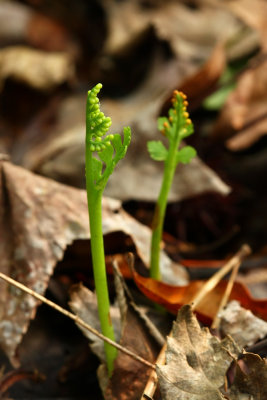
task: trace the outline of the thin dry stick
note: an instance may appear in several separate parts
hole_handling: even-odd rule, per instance
[[[245,244],[241,248],[226,264],[224,267],[223,267],[209,279],[201,289],[196,295],[193,300],[193,304],[192,309],[196,308],[197,304],[205,297],[207,293],[215,287],[218,283],[229,271],[235,267],[240,265],[242,260],[249,254],[252,252],[249,246]],[[152,399],[154,394],[157,387],[157,375],[154,369],[150,374],[145,388],[142,395],[141,400]],[[167,346],[167,341],[163,346],[156,361],[156,365],[164,365],[165,361],[165,353]],[[172,336],[172,332],[170,332],[169,336]]]
[[[155,364],[153,364],[144,359],[126,348],[113,341],[106,337],[86,323],[81,319],[77,316],[66,310],[55,303],[47,299],[43,296],[37,293],[20,283],[16,281],[4,274],[0,272],[0,278],[4,280],[14,286],[27,293],[56,310],[62,314],[75,321],[75,323],[81,326],[89,331],[102,340],[108,343],[116,348],[120,351],[124,353],[138,361],[155,370]]]
[[[227,285],[226,289],[222,298],[215,316],[213,321],[211,325],[211,328],[214,329],[218,328],[219,322],[220,322],[220,318],[219,315],[222,309],[224,308],[228,301],[233,288],[234,282],[235,282],[238,271],[241,264],[241,260],[239,263],[237,263],[233,269]]]
[[[156,390],[158,382],[156,370],[152,370],[150,374],[146,385],[142,395],[141,400],[149,399],[152,398]],[[165,363],[165,354],[167,346],[166,340],[157,358],[156,363],[158,365],[164,365]],[[172,336],[172,332],[170,332],[169,336]]]
[[[217,272],[206,282],[192,300],[192,308],[195,309],[208,293],[215,288],[217,284],[221,281],[223,277],[233,269],[236,265],[240,265],[242,261],[245,257],[251,253],[251,251],[250,247],[246,244],[244,244],[238,252]]]

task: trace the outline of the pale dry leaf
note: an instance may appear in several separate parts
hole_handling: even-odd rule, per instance
[[[0,91],[2,88],[4,83],[7,78],[13,79],[17,81],[22,82],[36,89],[44,91],[50,90],[66,81],[73,79],[74,75],[74,63],[70,56],[66,53],[61,52],[49,53],[30,48],[23,46],[12,46],[0,50]]]
[[[135,360],[121,352],[119,352],[114,365],[114,370],[111,379],[106,380],[106,368],[101,367],[101,372],[100,383],[105,399],[124,399],[133,400],[139,398],[143,390],[146,381],[150,372],[150,368]],[[148,361],[153,362],[156,356],[155,349],[155,344],[143,321],[129,303],[121,314],[121,309],[117,306],[110,306],[110,314],[114,329],[116,341]],[[96,295],[82,285],[75,285],[71,292],[71,297],[70,306],[74,313],[94,328],[100,331],[100,325],[98,315]],[[102,363],[105,363],[105,359],[103,341],[93,335],[88,331],[80,327],[84,334],[90,341],[89,345],[93,352],[98,356]],[[120,296],[125,296],[123,288],[120,286]],[[104,375],[104,382],[102,380]]]
[[[267,4],[265,0],[253,0],[253,3],[249,0],[231,0],[226,2],[226,7],[230,10],[247,24],[258,31],[261,39],[261,43],[262,49],[266,51],[267,27],[266,23],[267,13]]]
[[[243,24],[233,15],[227,10],[223,10],[219,5],[215,6],[204,5],[193,10],[180,2],[170,1],[164,4],[163,8],[156,11],[153,16],[153,24],[159,37],[169,42],[173,51],[177,57],[181,57],[189,59],[196,59],[202,62],[207,60],[217,43],[228,40],[235,37]]]
[[[207,328],[201,328],[189,305],[182,307],[178,314],[177,321],[173,324],[173,337],[168,337],[166,355],[166,366],[157,366],[157,371],[161,393],[164,400],[172,400],[176,399],[185,400],[220,400],[225,399],[220,389],[224,382],[226,372],[232,360],[232,355],[239,355],[239,350],[232,339],[227,336],[222,342],[216,337],[211,335]]]
[[[230,94],[223,108],[214,128],[213,136],[219,138],[227,139],[227,147],[233,151],[240,150],[247,148],[257,141],[261,137],[267,133],[267,120],[266,115],[267,111],[266,102],[267,77],[266,72],[267,61],[262,61],[253,68],[249,69],[241,75],[238,81],[236,89]]]
[[[70,294],[70,300],[69,304],[72,311],[84,321],[92,327],[100,332],[101,330],[98,312],[96,294],[91,291],[87,288],[80,284],[72,287]],[[101,362],[105,363],[104,342],[98,337],[93,334],[89,331],[82,327],[78,325],[84,334],[90,341],[90,347],[93,352],[97,355]],[[121,319],[119,307],[110,305],[110,315],[112,322],[116,341],[119,342],[121,334]]]
[[[13,41],[15,42],[20,41],[25,38],[27,27],[32,17],[33,13],[32,9],[22,4],[12,1],[0,1],[0,37],[2,41],[9,43]]]
[[[76,239],[85,239],[89,237],[88,223],[86,222],[87,208],[85,195],[79,190],[70,188],[47,179],[36,176],[29,172],[6,162],[1,162],[0,167],[0,238],[0,267],[2,272],[16,279],[38,293],[43,294],[56,264],[63,256],[65,248]],[[1,281],[0,300],[0,337],[1,347],[15,365],[16,363],[16,349],[28,327],[30,319],[34,317],[37,304],[36,300],[16,289],[10,287]]]
[[[145,385],[151,371],[151,369],[145,365],[129,357],[120,351],[114,365],[114,371],[105,391],[105,399],[110,400],[135,400],[140,399]],[[154,362],[158,350],[155,345],[147,328],[143,322],[130,305],[129,305],[122,331],[120,344],[141,356],[146,360],[152,363]]]
[[[246,346],[250,346],[255,343],[260,339],[264,338],[267,334],[267,323],[261,319],[255,316],[251,311],[244,308],[240,306],[239,302],[235,301],[230,301],[226,308],[221,311],[219,315],[220,321],[219,329],[223,335],[230,335],[234,339],[238,346],[242,348]]]
[[[107,15],[108,35],[103,51],[105,54],[114,56],[122,53],[126,50],[128,53],[132,46],[141,40],[144,35],[150,27],[150,13],[141,7],[139,2],[133,0],[131,1],[121,2],[106,0],[103,3]]]
[[[231,387],[230,394],[230,399],[233,400],[266,400],[267,396],[267,364],[266,359],[262,359],[259,355],[251,353],[244,353],[242,360],[242,364],[236,363],[236,372],[234,382]]]
[[[90,238],[86,192],[60,184],[52,180],[35,175],[28,171],[2,160],[0,167],[0,249],[1,271],[19,281],[33,290],[41,294],[45,292],[49,279],[58,261],[62,259],[66,247],[75,240]],[[28,327],[30,319],[34,317],[38,301],[18,290],[8,286],[1,280],[0,285],[0,304],[6,307],[0,306],[0,339],[1,347],[13,363],[17,361],[15,355],[16,349]],[[120,202],[109,198],[103,198],[103,230],[104,234],[121,231],[130,236],[136,248],[137,253],[145,265],[149,266],[149,252],[151,233],[149,228],[141,224],[122,210]],[[183,267],[172,262],[162,250],[161,255],[161,266],[163,275],[177,284],[187,284],[187,275]]]

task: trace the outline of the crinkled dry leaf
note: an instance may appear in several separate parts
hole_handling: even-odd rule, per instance
[[[230,335],[241,348],[251,345],[255,343],[260,339],[264,338],[267,334],[267,323],[261,319],[253,315],[251,311],[243,308],[240,305],[237,301],[232,301],[228,303],[225,309],[222,310],[219,315],[220,319],[220,323],[219,328],[223,335]]]
[[[130,400],[139,399],[141,395],[150,371],[148,367],[133,359],[123,353],[119,352],[115,362],[113,374],[110,380],[104,379],[104,383],[100,382],[103,392],[105,392],[105,399],[125,399]],[[156,356],[155,349],[155,344],[146,326],[130,305],[124,308],[122,315],[118,306],[110,306],[110,313],[113,324],[116,339],[123,346],[131,350],[148,361],[153,362]],[[100,330],[100,325],[98,316],[96,295],[82,285],[78,285],[72,288],[70,306],[74,313],[94,328]],[[80,328],[91,342],[90,346],[93,352],[99,357],[102,362],[105,362],[103,341],[93,335],[88,331]],[[101,376],[106,374],[104,369],[101,369]],[[119,289],[123,292],[123,288]]]
[[[49,53],[21,46],[12,46],[0,50],[0,90],[2,89],[5,79],[10,78],[25,83],[36,89],[43,90],[49,90],[60,84],[73,78],[74,74],[74,64],[70,57],[67,53]]]
[[[33,174],[21,168],[2,160],[0,166],[0,249],[1,271],[19,281],[38,293],[43,294],[46,289],[50,277],[58,260],[62,259],[67,245],[78,239],[90,239],[88,216],[87,200],[85,191],[72,188]],[[12,361],[16,362],[15,353],[16,349],[28,327],[30,319],[34,317],[37,305],[37,301],[31,297],[7,285],[0,281],[0,304],[5,306],[0,307],[0,337],[1,347]],[[103,202],[103,230],[104,234],[121,231],[130,236],[135,244],[137,252],[142,261],[148,266],[149,260],[149,248],[151,233],[149,228],[141,224],[121,209],[121,203],[116,200],[105,198]],[[184,269],[170,260],[162,251],[161,256],[163,275],[169,279],[183,282],[187,282],[187,275]]]
[[[251,396],[244,399],[248,400],[266,400],[267,396],[267,362],[258,355],[251,353],[245,353],[243,357],[242,356],[242,361],[245,365],[242,369],[238,363],[236,365],[236,373],[233,385],[231,387],[231,395],[230,400],[244,400],[243,394],[247,394]]]
[[[199,324],[196,318],[193,314],[191,307],[187,305],[181,308],[178,314],[177,320],[174,324],[173,329],[173,337],[168,337],[166,355],[166,366],[157,366],[157,371],[161,393],[163,400],[221,400],[225,399],[220,390],[224,382],[226,373],[229,366],[232,361],[232,355],[239,355],[239,350],[232,339],[228,337],[221,341],[216,337],[211,335],[207,328],[200,328]]]
[[[109,34],[104,47],[104,53],[110,55],[117,55],[129,50],[136,42],[140,41],[145,32],[150,28],[150,13],[148,12],[140,6],[140,2],[132,0],[120,3],[108,0],[103,2],[107,15],[107,19]]]
[[[87,288],[80,284],[72,287],[70,295],[70,306],[73,312],[77,315],[84,321],[95,329],[101,332],[99,317],[98,312],[96,295],[91,291]],[[105,357],[103,341],[89,331],[82,327],[78,325],[84,334],[90,341],[90,346],[92,350],[104,364],[105,361]],[[114,306],[110,306],[110,315],[114,329],[114,332],[116,341],[119,341],[121,333],[121,323],[120,312],[119,308]]]
[[[6,162],[1,162],[0,167],[0,235],[1,239],[0,248],[1,271],[19,281],[40,294],[44,293],[49,279],[58,260],[63,257],[64,249],[75,239],[84,239],[90,237],[86,219],[87,212],[86,197],[82,191],[70,188],[47,179],[36,176],[29,172]],[[1,280],[0,285],[0,339],[2,348],[15,364],[15,350],[27,329],[30,319],[34,317],[37,304],[36,300],[18,290],[8,286]]]
[[[226,2],[226,6],[235,14],[239,17],[247,24],[258,31],[260,35],[261,39],[261,43],[262,49],[266,51],[267,26],[266,24],[267,12],[267,4],[265,0],[253,0],[253,2],[249,0],[231,0]]]
[[[172,284],[168,284],[149,278],[143,277],[135,271],[133,271],[133,278],[140,291],[151,300],[163,306],[171,312],[176,313],[182,305],[189,304],[193,301],[196,293],[201,290],[206,281],[192,280],[187,286],[175,286]],[[222,297],[225,292],[228,282],[226,281],[220,281],[215,288],[210,291],[201,301],[196,307],[196,311],[202,322],[209,324],[215,317],[219,307]],[[267,320],[267,299],[257,299],[252,296],[246,286],[238,282],[235,282],[230,295],[230,299],[239,301],[242,306],[248,309],[265,320]]]
[[[193,10],[179,2],[170,1],[164,3],[163,8],[156,11],[153,18],[153,23],[157,34],[160,38],[169,42],[173,51],[178,57],[198,59],[205,60],[209,57],[214,47],[217,43],[228,39],[235,36],[238,32],[243,24],[234,16],[228,11],[221,9],[219,5],[210,7],[208,4]]]
[[[214,129],[214,136],[220,138],[226,139],[230,137],[227,142],[227,147],[233,151],[244,149],[250,146],[254,143],[262,136],[266,134],[267,130],[267,120],[266,116],[267,110],[266,104],[267,82],[266,68],[267,62],[263,61],[253,68],[249,69],[240,77],[236,88],[229,96],[224,106]]]
[[[150,368],[131,358],[120,351],[115,362],[114,371],[105,393],[105,399],[111,400],[135,400],[140,399],[151,370]],[[128,307],[126,318],[123,329],[120,344],[130,349],[148,361],[153,363],[156,357],[155,345],[146,327],[142,321],[131,307]]]

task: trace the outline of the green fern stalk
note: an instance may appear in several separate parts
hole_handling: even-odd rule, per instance
[[[158,120],[158,128],[167,138],[169,142],[168,150],[161,141],[152,141],[148,142],[148,148],[151,158],[158,161],[164,161],[164,171],[161,189],[159,195],[156,205],[152,225],[152,233],[150,257],[150,276],[155,279],[161,280],[160,265],[160,243],[162,238],[163,228],[169,191],[171,187],[176,168],[179,162],[185,164],[189,163],[196,154],[195,149],[190,146],[186,146],[179,149],[182,140],[193,133],[193,125],[189,117],[187,110],[188,103],[184,94],[176,90],[173,94],[172,102],[173,106],[169,111],[169,118],[161,117]]]
[[[129,127],[124,128],[124,139],[123,143],[119,134],[105,136],[111,125],[111,119],[107,117],[100,111],[99,100],[97,96],[103,85],[98,83],[92,90],[88,91],[86,110],[86,183],[91,239],[91,247],[94,277],[98,306],[98,310],[102,333],[109,338],[114,341],[114,332],[110,316],[110,307],[105,262],[104,246],[102,228],[102,196],[109,177],[112,173],[116,165],[125,155],[131,139],[131,131]],[[109,344],[104,343],[108,371],[110,376],[113,370],[114,361],[117,355],[117,350]]]

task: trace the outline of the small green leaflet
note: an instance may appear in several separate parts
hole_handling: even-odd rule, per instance
[[[167,157],[168,153],[167,149],[165,147],[161,141],[149,141],[147,144],[148,150],[151,157],[153,159],[157,161],[165,161]]]
[[[95,186],[97,190],[103,190],[107,182],[109,177],[112,173],[114,169],[117,164],[125,155],[131,140],[131,129],[128,127],[124,127],[123,133],[124,139],[122,144],[122,138],[120,134],[115,134],[111,142],[112,144],[108,146],[103,150],[98,152],[99,160],[93,157],[93,163],[95,182]],[[102,165],[101,161],[105,163],[105,168],[102,174]]]
[[[165,117],[159,117],[157,121],[158,130],[161,131],[162,131],[162,130],[164,127],[164,125],[163,125],[166,121],[167,123],[169,122],[167,118]]]
[[[195,157],[196,155],[197,154],[195,149],[191,146],[186,146],[177,152],[176,159],[177,164],[179,162],[186,164],[190,163],[191,159]]]

